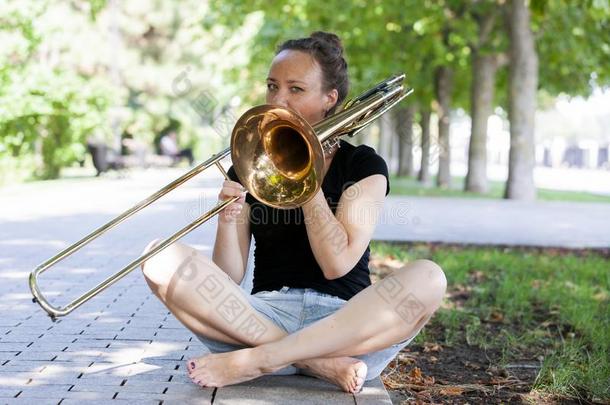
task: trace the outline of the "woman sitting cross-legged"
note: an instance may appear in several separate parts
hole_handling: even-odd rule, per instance
[[[213,257],[209,259],[185,244],[175,243],[143,264],[144,277],[154,293],[181,322],[213,352],[187,360],[188,373],[193,382],[205,387],[221,387],[252,379],[265,374],[305,374],[330,381],[346,392],[359,392],[365,381],[376,378],[401,349],[410,343],[439,307],[446,288],[445,274],[436,263],[425,260],[413,261],[372,285],[368,266],[370,241],[389,187],[387,164],[373,149],[365,145],[356,146],[342,140],[333,149],[326,151],[323,184],[316,196],[300,208],[281,210],[266,206],[245,191],[231,166],[219,195],[220,200],[240,196],[219,214]],[[316,32],[307,38],[288,40],[280,46],[271,64],[267,79],[266,103],[293,108],[312,125],[333,113],[346,97],[348,90],[348,72],[339,38],[335,34]],[[239,287],[246,270],[252,235],[256,239],[253,287],[251,294]],[[151,249],[158,242],[153,240],[145,250]]]

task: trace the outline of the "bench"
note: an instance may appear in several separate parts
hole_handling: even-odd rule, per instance
[[[106,145],[99,143],[87,142],[87,150],[91,156],[93,165],[96,170],[96,176],[100,176],[103,173],[112,170],[120,170],[128,168],[141,167],[169,167],[175,164],[174,159],[168,156],[147,153],[143,154],[134,154],[120,155]]]

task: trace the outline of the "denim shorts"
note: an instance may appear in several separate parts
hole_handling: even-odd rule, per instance
[[[252,295],[245,293],[251,305],[259,312],[266,316],[289,334],[293,333],[339,310],[347,301],[341,298],[309,288],[296,288],[283,286],[279,291],[260,291]],[[357,358],[366,363],[368,368],[366,381],[377,378],[389,363],[393,360],[400,350],[409,344],[417,334],[408,339],[378,351],[352,357]],[[219,353],[237,350],[246,347],[242,345],[236,345],[214,340],[202,335],[197,335],[198,339],[208,348],[211,353]],[[291,365],[272,373],[276,375],[283,375],[298,374],[299,370]]]

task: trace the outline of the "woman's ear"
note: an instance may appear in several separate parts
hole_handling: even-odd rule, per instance
[[[331,91],[326,94],[325,111],[327,111],[331,109],[336,105],[338,98],[338,92],[336,89],[332,89]]]

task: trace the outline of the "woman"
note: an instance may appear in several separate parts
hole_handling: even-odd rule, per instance
[[[372,286],[368,271],[369,245],[383,201],[390,189],[386,163],[368,146],[354,146],[342,140],[339,146],[325,152],[325,175],[322,187],[313,199],[296,210],[277,210],[263,205],[245,192],[231,167],[228,173],[232,181],[225,181],[219,195],[221,200],[236,196],[241,197],[220,213],[212,261],[184,244],[174,244],[149,260],[142,270],[152,290],[181,322],[198,336],[212,353],[186,361],[190,378],[200,386],[219,387],[251,379],[264,374],[306,374],[330,381],[348,392],[360,392],[365,380],[375,379],[397,353],[413,339],[439,306],[445,290],[446,281],[442,270],[433,262],[420,260],[410,263]],[[339,39],[335,34],[316,32],[308,38],[289,40],[280,46],[269,70],[266,103],[294,108],[312,125],[333,112],[348,94],[347,66]],[[251,296],[238,285],[244,277],[252,234],[256,241],[253,289]]]

